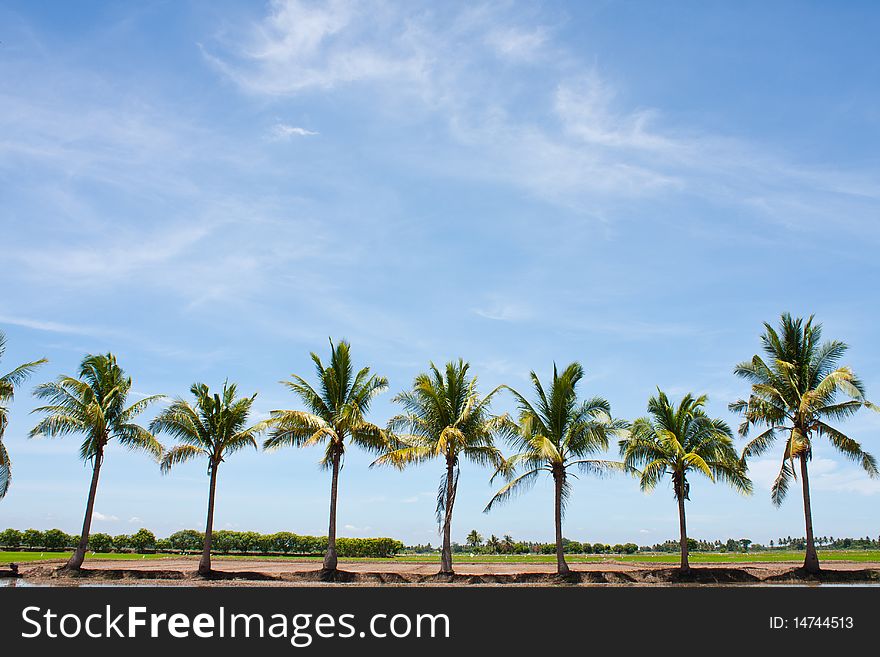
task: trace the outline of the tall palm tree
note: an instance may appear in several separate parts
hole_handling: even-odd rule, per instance
[[[822,326],[813,322],[813,315],[805,321],[786,313],[781,316],[778,332],[767,322],[761,340],[767,361],[756,355],[750,360],[736,365],[735,374],[752,383],[750,397],[730,404],[730,410],[742,414],[745,419],[739,428],[740,436],[747,437],[752,426],[766,427],[764,431],[752,439],[745,447],[742,454],[744,460],[765,453],[782,433],[786,438],[780,471],[771,489],[771,499],[776,506],[782,504],[792,480],[797,478],[795,460],[799,462],[802,487],[806,533],[806,554],[803,568],[810,573],[817,573],[820,567],[814,539],[809,484],[808,463],[812,456],[813,438],[819,436],[827,438],[833,447],[858,464],[872,477],[878,476],[877,464],[873,456],[864,451],[859,443],[827,422],[849,418],[862,407],[879,409],[866,400],[863,385],[850,368],[837,365],[849,346],[837,340],[821,342]]]
[[[273,430],[263,444],[265,449],[274,449],[284,446],[305,447],[325,443],[325,452],[320,464],[331,471],[330,513],[327,550],[323,564],[324,571],[331,572],[337,569],[336,530],[338,481],[347,441],[378,454],[386,448],[387,442],[385,431],[365,419],[373,398],[389,386],[385,377],[370,374],[370,367],[364,367],[355,374],[351,359],[349,342],[342,341],[337,346],[330,340],[331,358],[327,367],[315,353],[311,353],[318,379],[318,391],[303,378],[292,374],[292,380],[281,382],[299,397],[308,410],[273,410],[269,423]]]
[[[211,550],[217,477],[219,467],[227,455],[247,447],[257,448],[256,435],[265,428],[265,421],[247,427],[252,405],[256,395],[236,399],[237,386],[226,382],[221,394],[212,394],[206,384],[194,383],[189,390],[195,398],[195,407],[181,397],[177,399],[151,422],[150,430],[155,433],[164,432],[174,437],[182,443],[165,452],[161,462],[162,473],[168,473],[174,465],[196,458],[206,458],[208,462],[208,474],[210,478],[206,526],[203,551],[198,570],[201,576],[211,575]]]
[[[517,400],[520,412],[518,424],[507,435],[517,453],[507,460],[500,472],[510,481],[498,491],[485,508],[486,513],[496,504],[503,502],[533,484],[542,472],[551,474],[554,485],[554,511],[556,539],[557,573],[562,574],[569,573],[569,568],[564,558],[562,524],[565,508],[571,494],[570,469],[577,467],[581,472],[600,475],[626,469],[622,463],[586,457],[608,450],[609,436],[618,434],[626,428],[626,422],[611,418],[610,403],[599,396],[579,403],[577,393],[577,383],[585,376],[582,366],[574,361],[560,375],[554,363],[553,378],[547,393],[535,372],[530,372],[536,401],[533,405],[521,394],[508,387]],[[517,475],[520,466],[526,471]]]
[[[403,406],[404,412],[391,419],[388,425],[392,449],[376,460],[373,464],[389,464],[401,469],[407,466],[442,457],[446,466],[438,489],[436,511],[438,523],[442,526],[441,574],[452,574],[451,524],[462,458],[480,465],[491,465],[498,469],[503,463],[502,453],[495,447],[494,438],[505,422],[504,417],[493,417],[490,412],[490,402],[497,389],[482,398],[477,389],[477,377],[469,375],[469,364],[460,359],[446,364],[445,374],[430,362],[429,372],[417,375],[410,391],[400,393],[393,400]]]
[[[650,491],[668,474],[672,479],[674,496],[678,504],[682,571],[689,570],[685,501],[689,499],[690,486],[688,476],[690,472],[699,472],[713,481],[720,480],[745,493],[751,493],[751,483],[735,449],[731,429],[723,420],[709,418],[704,411],[707,396],[694,397],[690,394],[685,395],[677,406],[672,404],[665,393],[658,389],[658,395],[650,398],[648,405],[649,417],[642,417],[634,421],[628,436],[619,442],[620,451],[626,465],[638,471],[642,491]]]
[[[47,415],[30,431],[30,436],[59,437],[74,433],[85,434],[80,450],[80,458],[92,464],[92,477],[79,545],[65,567],[68,570],[80,570],[87,548],[99,477],[107,444],[114,439],[124,447],[145,451],[157,458],[161,457],[163,448],[150,432],[134,422],[135,417],[163,395],[148,396],[128,406],[127,399],[132,387],[132,381],[118,364],[115,355],[109,354],[88,355],[81,361],[79,378],[61,375],[56,381],[38,385],[34,392],[36,397],[48,401],[47,405],[36,408],[33,412]]]
[[[8,409],[7,404],[13,400],[16,387],[25,381],[33,372],[36,368],[48,361],[43,358],[36,361],[20,365],[7,374],[0,376],[0,500],[7,494],[11,481],[11,459],[3,441],[5,430],[8,423]],[[6,352],[6,335],[0,330],[0,360]]]

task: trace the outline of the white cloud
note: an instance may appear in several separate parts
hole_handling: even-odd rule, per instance
[[[273,95],[290,95],[313,89],[328,89],[344,83],[405,78],[416,80],[421,76],[423,63],[415,52],[403,52],[400,47],[404,40],[396,24],[392,30],[387,23],[388,13],[381,3],[359,3],[336,0],[320,4],[291,0],[283,2],[277,0],[271,3],[269,13],[264,20],[253,26],[240,42],[228,44],[231,60],[215,55],[203,48],[207,60],[247,90],[257,93]]]
[[[691,194],[718,203],[746,206],[759,222],[768,219],[794,227],[815,228],[830,216],[843,217],[854,226],[880,195],[877,175],[797,166],[789,157],[775,154],[770,146],[707,133],[692,125],[676,125],[652,107],[628,107],[615,84],[575,53],[555,43],[538,15],[514,15],[506,4],[481,3],[444,12],[419,10],[407,5],[337,0],[321,5],[297,1],[272,3],[268,15],[242,30],[228,32],[215,53],[205,54],[221,71],[249,92],[272,96],[338,89],[360,83],[366,93],[362,100],[384,108],[391,106],[411,120],[415,113],[445,121],[450,139],[426,157],[420,149],[410,149],[406,166],[416,166],[431,174],[509,184],[545,201],[600,220],[623,200],[630,202],[675,192]],[[487,62],[486,49],[473,47],[480,42],[513,64],[541,65],[541,83],[524,88],[523,77]],[[552,50],[553,57],[539,56]]]
[[[93,517],[96,521],[112,522],[120,520],[117,516],[104,514],[100,512],[94,510]]]
[[[305,128],[293,126],[282,123],[277,123],[272,128],[272,134],[274,138],[280,140],[289,139],[292,137],[301,137],[318,135],[319,133],[305,129]]]
[[[132,524],[142,523],[142,519],[136,516],[132,516],[128,521],[131,525]]]

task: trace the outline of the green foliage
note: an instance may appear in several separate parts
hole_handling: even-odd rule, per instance
[[[92,533],[89,538],[89,548],[95,552],[106,553],[111,551],[114,546],[112,537],[107,533]]]
[[[113,547],[119,550],[129,549],[133,547],[131,536],[125,534],[121,534],[113,537]]]
[[[15,529],[9,528],[0,533],[0,545],[1,545],[7,548],[19,548],[23,543],[23,533]]]
[[[384,558],[391,557],[399,553],[404,547],[403,543],[397,540],[389,538],[338,538],[337,543],[338,553],[340,557],[365,557]]]
[[[298,396],[309,411],[287,410],[272,411],[270,423],[273,431],[263,444],[266,450],[276,449],[283,446],[304,447],[325,443],[324,456],[321,461],[322,466],[328,468],[345,453],[345,438],[370,451],[379,452],[386,447],[385,431],[365,420],[373,398],[388,388],[387,378],[370,374],[370,367],[364,367],[355,374],[351,360],[349,343],[345,340],[336,345],[331,341],[331,361],[326,367],[316,353],[311,354],[319,382],[319,392],[300,376],[292,374],[292,380],[281,382]]]
[[[137,552],[142,553],[147,550],[155,548],[156,538],[152,531],[142,528],[129,538],[129,543]]]
[[[506,435],[517,453],[505,462],[499,471],[508,481],[487,504],[485,511],[532,486],[542,471],[560,480],[560,501],[563,509],[571,494],[570,470],[600,475],[624,469],[621,463],[586,457],[607,450],[609,437],[617,434],[626,429],[628,423],[611,418],[610,403],[599,397],[578,402],[577,385],[584,375],[583,367],[577,362],[571,364],[560,374],[554,364],[553,376],[548,393],[533,370],[530,375],[536,400],[533,405],[523,395],[508,387],[517,400],[520,412],[518,424],[505,423]]]
[[[92,461],[100,457],[108,441],[115,438],[121,445],[132,449],[143,450],[158,458],[162,453],[162,447],[150,432],[134,423],[134,418],[162,396],[158,395],[147,397],[127,406],[127,401],[132,385],[132,380],[117,363],[115,355],[109,354],[87,355],[82,361],[78,378],[60,376],[56,381],[42,384],[36,387],[33,395],[49,403],[33,410],[46,416],[30,431],[30,436],[61,437],[71,434],[84,434],[84,439],[79,449],[82,460]]]
[[[690,394],[685,395],[677,406],[672,404],[664,392],[658,390],[658,395],[650,398],[648,405],[649,416],[634,420],[628,436],[620,441],[619,446],[626,465],[638,473],[642,490],[651,490],[668,474],[672,477],[675,499],[689,499],[688,473],[697,471],[713,481],[720,480],[745,493],[751,492],[751,482],[746,476],[744,466],[734,448],[731,430],[723,420],[711,418],[704,412],[707,396],[695,397]]]
[[[170,543],[172,548],[176,550],[187,551],[196,551],[202,549],[204,542],[204,535],[199,531],[191,529],[186,529],[173,533],[169,538]]]
[[[44,531],[43,535],[43,547],[50,550],[61,549],[65,548],[71,545],[73,541],[69,535],[59,529],[52,529]]]
[[[155,433],[164,432],[176,438],[181,444],[165,452],[161,461],[162,471],[167,473],[176,464],[200,457],[207,459],[209,473],[223,461],[226,455],[247,447],[258,448],[255,437],[264,427],[263,422],[247,428],[246,424],[256,395],[236,399],[237,386],[226,382],[220,394],[212,394],[206,384],[194,383],[190,390],[195,399],[195,407],[182,398],[176,399],[151,422],[149,429]]]
[[[33,548],[44,546],[44,536],[43,532],[35,529],[28,529],[23,532],[22,541],[23,545]]]
[[[863,407],[878,409],[866,399],[862,383],[850,368],[837,365],[849,347],[841,341],[821,342],[822,326],[814,323],[812,315],[806,322],[785,312],[781,317],[778,330],[767,323],[761,339],[767,362],[758,355],[736,366],[735,374],[751,383],[750,397],[730,404],[730,410],[741,414],[744,419],[739,428],[740,435],[746,438],[753,427],[761,427],[765,430],[750,441],[742,451],[743,460],[763,455],[781,435],[786,438],[779,473],[771,489],[771,500],[777,505],[781,504],[795,475],[794,459],[810,460],[812,453],[812,441],[815,436],[825,437],[843,455],[858,464],[872,477],[880,476],[875,458],[863,450],[859,443],[830,424],[850,417]]]
[[[13,400],[16,388],[25,381],[38,366],[48,361],[44,359],[21,365],[4,375],[0,375],[0,500],[7,494],[12,478],[12,468],[10,456],[3,442],[4,433],[8,423],[8,403]],[[4,333],[0,330],[0,360],[6,351],[6,338]]]

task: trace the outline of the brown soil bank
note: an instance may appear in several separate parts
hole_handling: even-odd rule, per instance
[[[315,570],[315,562],[247,562],[248,570],[237,570],[243,562],[218,561],[210,578],[198,577],[194,561],[182,559],[147,561],[119,568],[119,562],[93,560],[78,574],[73,575],[59,571],[60,564],[35,564],[21,567],[21,574],[28,582],[66,586],[75,586],[89,583],[204,586],[376,585],[421,586],[513,585],[526,586],[585,585],[661,586],[668,585],[752,585],[837,583],[846,584],[880,584],[880,564],[828,563],[818,575],[811,575],[790,564],[771,563],[740,565],[719,565],[693,566],[685,573],[667,565],[605,563],[577,564],[569,575],[557,576],[549,564],[459,564],[454,576],[438,575],[436,564],[405,564],[351,563],[332,573]]]

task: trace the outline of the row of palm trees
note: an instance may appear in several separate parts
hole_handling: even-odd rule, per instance
[[[442,533],[441,574],[453,574],[451,528],[462,459],[494,469],[493,477],[505,482],[485,507],[486,512],[531,487],[542,474],[553,478],[557,573],[569,573],[563,550],[562,522],[576,472],[599,475],[618,472],[635,474],[646,492],[669,476],[680,516],[681,569],[689,569],[685,504],[690,494],[689,477],[696,472],[747,494],[753,489],[747,474],[748,460],[765,452],[779,436],[786,440],[782,463],[770,495],[779,505],[799,470],[802,483],[807,544],[804,567],[809,573],[820,570],[812,528],[808,471],[813,439],[821,435],[873,477],[879,474],[874,458],[827,421],[847,418],[863,407],[878,409],[866,400],[863,386],[850,368],[838,364],[848,346],[838,341],[821,342],[821,325],[783,314],[778,330],[765,323],[761,338],[765,359],[758,355],[736,366],[734,373],[752,383],[750,396],[729,405],[744,418],[738,433],[746,438],[755,426],[762,429],[738,454],[730,426],[705,414],[706,397],[688,394],[675,404],[661,390],[648,401],[648,414],[631,422],[613,417],[608,401],[598,396],[581,401],[577,388],[585,373],[576,361],[560,372],[554,364],[552,379],[545,385],[533,371],[531,398],[503,385],[482,396],[467,363],[460,359],[416,376],[411,388],[393,398],[403,409],[383,428],[367,420],[372,400],[389,387],[387,380],[365,367],[355,371],[348,342],[330,343],[330,360],[326,364],[313,352],[317,381],[315,386],[297,374],[283,383],[301,400],[303,410],[273,410],[267,420],[249,424],[254,396],[238,398],[235,384],[226,383],[218,394],[199,382],[191,387],[192,401],[177,397],[145,429],[134,421],[159,395],[128,404],[132,383],[112,354],[89,355],[82,361],[78,377],[64,376],[36,387],[34,394],[47,403],[33,411],[44,415],[29,436],[85,435],[79,455],[92,464],[92,478],[80,542],[65,568],[78,571],[85,557],[104,449],[111,440],[153,454],[166,474],[178,463],[198,458],[206,460],[210,482],[204,547],[198,573],[210,576],[214,501],[219,467],[227,456],[245,447],[258,448],[257,437],[265,432],[264,448],[324,446],[321,465],[331,473],[328,543],[322,569],[329,578],[337,572],[336,513],[339,478],[347,446],[355,445],[377,455],[373,464],[402,468],[437,458],[445,463],[435,507]],[[44,360],[21,366],[0,380],[0,403],[11,399],[14,388]],[[492,414],[490,403],[502,389],[514,395],[519,416]],[[0,441],[0,493],[8,487],[10,467],[8,454]],[[602,458],[612,438],[617,438],[621,461]],[[166,450],[155,437],[163,432],[180,443]],[[515,450],[506,458],[496,444],[503,439]],[[6,423],[6,408],[0,405],[0,440]]]

